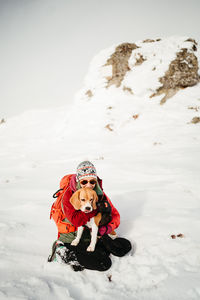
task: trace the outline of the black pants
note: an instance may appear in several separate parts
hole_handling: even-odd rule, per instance
[[[97,242],[94,252],[89,252],[86,250],[90,243],[90,240],[87,238],[89,233],[85,230],[79,243],[77,246],[73,246],[67,243],[65,245],[68,249],[73,250],[76,255],[78,261],[84,268],[92,270],[105,271],[111,267],[112,263],[110,257],[110,253],[116,256],[121,257],[128,253],[132,248],[131,244],[127,239],[123,238],[118,238],[114,239],[114,240],[107,235],[102,236]]]

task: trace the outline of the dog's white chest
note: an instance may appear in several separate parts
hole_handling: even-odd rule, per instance
[[[91,218],[90,221],[87,222],[86,226],[90,228],[92,228],[94,226],[95,222],[94,223],[94,218]]]
[[[89,222],[85,225],[92,229],[91,232],[91,240],[90,244],[87,249],[87,251],[94,251],[97,239],[98,228],[96,224],[95,223],[94,218],[91,218]],[[76,246],[79,242],[83,232],[84,227],[83,226],[79,226],[77,230],[77,234],[76,238],[72,241],[71,245]]]

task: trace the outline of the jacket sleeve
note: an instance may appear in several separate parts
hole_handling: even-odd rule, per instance
[[[111,211],[112,220],[107,224],[109,225],[113,228],[111,229],[114,230],[120,225],[120,215],[118,211],[113,205],[110,199],[105,195],[107,199],[111,206],[112,212]]]
[[[97,210],[95,210],[89,213],[85,213],[79,210],[75,210],[71,203],[69,201],[72,195],[72,191],[71,190],[67,190],[64,195],[62,202],[62,203],[64,214],[66,217],[73,225],[77,227],[85,225],[90,219],[91,218],[95,216],[97,212]]]

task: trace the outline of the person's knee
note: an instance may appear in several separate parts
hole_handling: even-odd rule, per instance
[[[110,269],[110,268],[112,264],[112,262],[110,258],[111,257],[107,257],[107,260],[102,262],[102,263],[99,264],[99,270],[97,271],[108,271],[106,270]]]
[[[104,235],[102,239],[104,246],[110,253],[116,256],[121,257],[125,255],[132,249],[132,245],[131,245],[130,241],[124,238],[117,238],[113,240],[108,236]]]
[[[95,252],[88,252],[86,251],[82,252],[78,252],[77,255],[78,260],[80,263],[82,265],[87,269],[101,271],[105,271],[109,269],[111,267],[112,263],[112,262],[109,256],[104,253],[103,253],[100,251],[96,250]]]

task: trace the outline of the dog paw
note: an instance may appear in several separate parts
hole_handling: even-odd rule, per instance
[[[90,245],[89,245],[87,249],[88,252],[93,252],[95,247]]]
[[[79,242],[79,241],[75,239],[75,241],[74,239],[71,243],[72,246],[77,246]]]

